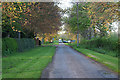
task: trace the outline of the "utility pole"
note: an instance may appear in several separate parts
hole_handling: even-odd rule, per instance
[[[79,45],[79,29],[78,18],[78,1],[77,3],[77,48]]]

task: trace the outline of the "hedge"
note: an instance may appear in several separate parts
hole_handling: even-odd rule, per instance
[[[118,45],[117,41],[114,41],[109,39],[101,38],[102,39],[98,38],[100,39],[95,39],[87,41],[86,40],[86,45],[89,45],[90,47],[103,48],[108,49],[109,51],[109,49],[114,51],[118,50]]]
[[[106,54],[112,55],[116,57],[118,57],[120,55],[118,51],[119,50],[118,45],[119,45],[118,42],[117,38],[111,38],[113,37],[109,38],[103,37],[104,38],[99,38],[88,40],[81,41],[80,45],[83,47],[88,48],[86,49],[91,49],[101,53]]]
[[[3,56],[6,55],[10,54],[17,51],[18,46],[16,40],[12,38],[6,38],[2,39],[2,50]]]
[[[35,41],[33,39],[25,38],[20,39],[8,38],[3,38],[2,41],[2,55],[5,56],[6,56],[15,52],[20,52],[30,48],[34,48],[35,44]]]

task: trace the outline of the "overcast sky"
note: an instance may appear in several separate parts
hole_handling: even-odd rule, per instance
[[[58,6],[63,9],[64,9],[72,7],[72,2],[71,4],[70,0],[60,0],[61,5],[60,3]],[[62,34],[66,32],[65,31],[62,31],[58,32],[58,34]],[[60,26],[63,28],[61,29],[64,29],[64,25]],[[67,14],[64,14],[64,16],[67,16]]]
[[[57,5],[63,9],[70,7],[72,7],[72,3],[70,1],[72,0],[60,0],[60,3],[62,4]]]

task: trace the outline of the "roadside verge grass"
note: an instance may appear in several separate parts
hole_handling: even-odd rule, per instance
[[[120,71],[118,69],[118,58],[116,57],[111,56],[104,54],[98,53],[98,52],[87,49],[79,47],[78,49],[76,45],[75,47],[75,43],[74,45],[72,44],[65,44],[71,46],[72,46],[72,48],[78,51],[79,52],[80,52],[85,55],[95,60],[96,61],[97,61],[103,64],[112,70],[116,72],[119,72],[120,74]]]
[[[31,50],[19,53],[16,53],[12,55],[7,57],[3,57],[2,60],[2,78],[40,78],[41,74],[43,70],[48,64],[49,63],[52,61],[52,58],[55,52],[55,49],[57,48],[50,46],[52,47],[39,47],[32,49]]]
[[[108,55],[102,54],[99,53],[91,50],[79,48],[76,48],[76,50],[80,52],[93,59],[105,65],[111,69],[116,72],[118,72],[118,58],[112,57]]]
[[[59,45],[59,43],[49,43],[45,44],[42,44],[42,46],[52,46]]]

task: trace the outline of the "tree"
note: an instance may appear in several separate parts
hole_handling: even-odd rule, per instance
[[[96,29],[98,29],[100,32],[100,36],[102,37],[106,35],[107,35],[108,30],[110,33],[111,24],[116,21],[117,21],[118,15],[118,9],[117,11],[118,7],[118,4],[114,2],[96,2],[98,3],[94,2],[92,3],[90,3],[88,8],[84,8],[88,10],[88,14],[91,19],[91,26],[94,30],[94,33],[96,33]]]
[[[61,17],[59,13],[59,8],[54,2],[50,3],[45,3],[35,2],[37,3],[31,2],[4,2],[3,5],[3,16],[5,20],[9,21],[8,23],[4,22],[3,23],[4,26],[3,27],[3,32],[6,32],[6,30],[4,30],[5,29],[9,30],[11,34],[12,32],[13,34],[13,31],[21,32],[22,34],[22,36],[26,37],[33,37],[33,34],[32,36],[28,36],[30,32],[31,33],[34,34],[34,35],[40,33],[38,34],[44,35],[44,33],[49,33],[53,32],[56,33],[59,29],[59,25],[60,27],[61,23],[60,19]],[[10,26],[7,26],[8,25]]]
[[[2,5],[2,12],[3,16],[2,14],[3,20],[2,19],[3,23],[2,21],[3,25],[2,27],[3,29],[3,33],[7,33],[9,34],[6,34],[10,36],[14,34],[14,38],[16,35],[13,33],[18,33],[19,31],[22,32],[20,31],[24,32],[23,31],[22,27],[23,29],[22,24],[24,21],[25,17],[23,17],[24,14],[27,10],[25,7],[26,4],[25,3],[17,2],[3,2]],[[7,37],[5,36],[7,35],[3,36],[3,37]]]
[[[63,20],[69,25],[69,26],[72,32],[76,32],[78,29],[80,33],[84,38],[87,38],[87,31],[89,27],[90,23],[90,20],[88,15],[87,14],[87,10],[82,7],[89,7],[87,5],[89,4],[84,4],[80,3],[79,6],[79,11],[78,9],[79,15],[78,20],[79,28],[77,28],[77,20],[76,9],[76,5],[73,6],[70,10],[68,14],[69,14],[69,17]]]

